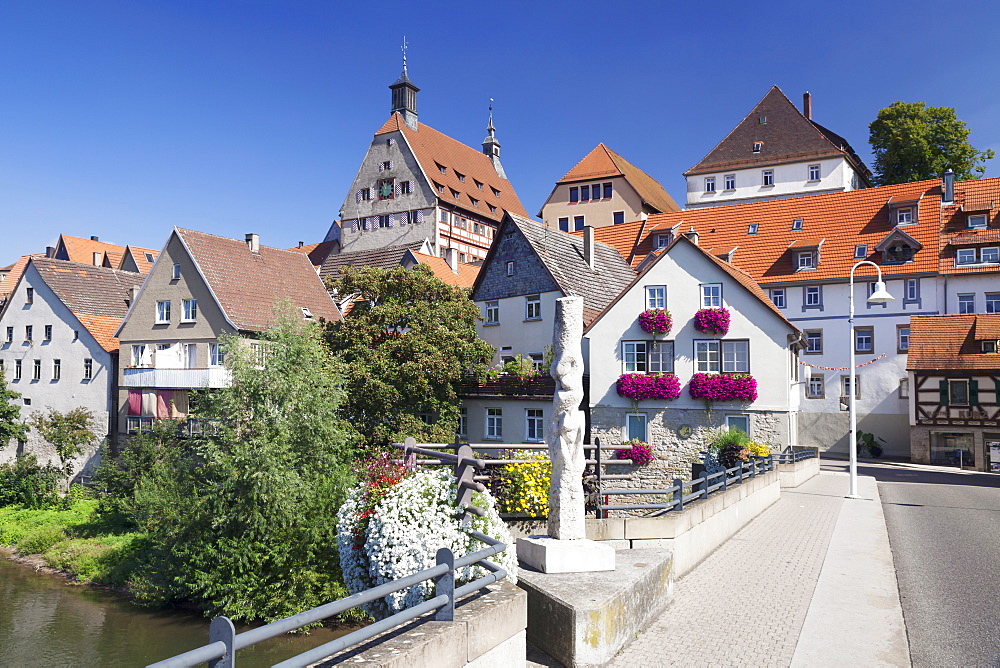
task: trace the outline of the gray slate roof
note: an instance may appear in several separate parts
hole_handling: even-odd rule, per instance
[[[420,241],[408,244],[378,248],[374,249],[333,254],[329,255],[323,263],[319,273],[322,278],[329,276],[338,279],[340,275],[339,268],[347,266],[363,266],[389,269],[400,265],[403,257],[407,251],[419,252],[426,241]]]
[[[128,308],[129,289],[141,287],[145,278],[143,274],[79,263],[40,257],[31,258],[31,263],[49,287],[66,307],[76,315],[88,315],[119,318],[123,318]]]

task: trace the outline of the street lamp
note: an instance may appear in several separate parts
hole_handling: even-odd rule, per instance
[[[889,302],[895,299],[887,291],[883,282],[880,266],[868,260],[861,260],[853,266],[850,273],[849,290],[849,334],[850,356],[850,385],[847,399],[850,407],[850,424],[849,441],[850,455],[849,478],[850,482],[848,498],[862,498],[858,495],[857,480],[857,423],[856,400],[857,394],[856,381],[856,343],[854,327],[855,308],[854,303],[854,272],[860,266],[866,264],[875,267],[878,273],[878,278],[873,292],[867,299],[868,303],[880,304]]]

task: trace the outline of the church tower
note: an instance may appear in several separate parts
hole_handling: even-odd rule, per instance
[[[407,127],[413,130],[417,130],[417,94],[419,90],[408,77],[405,50],[406,46],[404,42],[403,53],[403,68],[400,77],[389,87],[392,92],[392,106],[390,115],[396,112],[400,113]]]
[[[491,104],[487,129],[488,135],[484,140],[482,145],[483,153],[489,157],[498,175],[502,178],[507,179],[500,160],[500,144],[495,135],[495,129],[492,117],[492,106]]]

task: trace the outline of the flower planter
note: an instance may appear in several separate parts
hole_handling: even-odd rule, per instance
[[[668,334],[672,327],[672,318],[670,312],[663,309],[649,309],[640,313],[638,319],[640,327],[647,333],[663,335]]]
[[[622,374],[616,383],[616,390],[620,396],[636,401],[647,399],[674,400],[680,395],[680,384],[678,378],[673,373],[649,375],[638,373]]]
[[[694,319],[694,326],[696,330],[708,334],[718,336],[723,336],[728,333],[730,325],[730,315],[728,310],[724,308],[704,308],[696,312]]]
[[[752,402],[758,397],[756,380],[750,374],[718,374],[696,373],[692,377],[689,387],[689,393],[692,398],[713,401],[734,401]]]

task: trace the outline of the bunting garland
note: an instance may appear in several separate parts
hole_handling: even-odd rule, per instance
[[[818,369],[834,371],[845,371],[850,370],[850,367],[829,367],[813,364],[799,359],[799,364],[813,368]],[[861,364],[855,366],[856,369],[862,368],[888,356],[884,353],[877,357]]]

